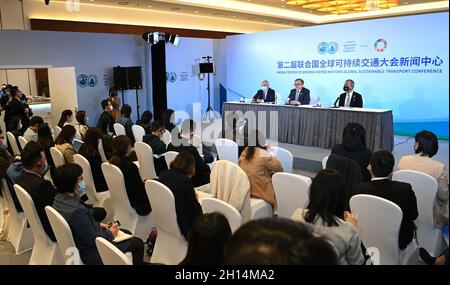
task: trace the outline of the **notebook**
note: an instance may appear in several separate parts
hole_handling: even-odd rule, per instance
[[[113,242],[118,243],[132,238],[133,236],[124,232],[120,230],[119,229],[118,234],[114,239]]]

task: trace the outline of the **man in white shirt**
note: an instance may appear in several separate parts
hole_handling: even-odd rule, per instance
[[[38,129],[40,125],[44,124],[44,123],[43,119],[39,116],[33,116],[30,120],[30,124],[23,136],[27,141],[27,142],[32,141],[37,142],[38,138]]]
[[[347,79],[344,84],[343,90],[346,92],[339,95],[339,106],[342,107],[357,107],[362,108],[363,104],[362,95],[354,91],[354,86],[355,84],[353,80],[349,79]]]

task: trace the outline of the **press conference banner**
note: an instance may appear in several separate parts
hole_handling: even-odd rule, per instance
[[[267,79],[272,87],[280,96],[282,101],[286,100],[296,78],[305,80],[305,87],[311,90],[312,103],[320,102],[322,106],[331,106],[339,94],[343,93],[342,87],[346,79],[355,80],[355,91],[363,95],[365,108],[393,109],[395,133],[399,134],[412,135],[418,130],[427,129],[436,132],[440,138],[448,139],[449,97],[448,67],[449,63],[448,13],[431,14],[333,24],[233,36],[227,38],[227,87],[230,100],[252,97],[258,89],[262,80]]]

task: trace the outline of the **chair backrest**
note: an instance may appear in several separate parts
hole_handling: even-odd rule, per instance
[[[207,213],[218,212],[224,215],[227,219],[229,223],[231,229],[233,233],[241,226],[242,222],[242,217],[240,213],[232,206],[225,202],[215,198],[206,198],[201,201],[201,205],[202,207],[203,213]]]
[[[23,150],[28,142],[23,136],[19,136],[18,139],[21,149]]]
[[[308,201],[310,185],[311,185],[311,179],[308,177],[296,174],[280,172],[276,173],[272,176],[272,183],[273,185],[277,203],[278,215],[279,217],[290,218],[294,212],[298,208],[306,208]]]
[[[322,169],[326,169],[326,167],[329,156],[325,156],[322,161]]]
[[[65,164],[65,159],[63,153],[55,147],[51,147],[50,150],[51,155],[55,165],[55,167],[58,167]]]
[[[132,265],[132,263],[128,257],[114,245],[107,240],[101,237],[97,237],[95,240],[96,246],[101,258],[104,265]]]
[[[67,266],[69,262],[74,262],[74,265],[80,265],[81,263],[79,252],[75,244],[73,237],[72,232],[65,218],[52,207],[46,205],[45,210],[51,226],[54,232],[60,252],[64,259]]]
[[[104,150],[103,143],[102,139],[99,139],[98,142],[98,151],[103,162],[107,162],[108,161]]]
[[[171,133],[167,130],[166,129],[162,136],[162,140],[167,147],[170,143],[171,143],[172,139]]]
[[[122,135],[126,135],[126,131],[124,126],[122,124],[118,123],[114,123],[114,125],[113,125],[115,133],[117,136]]]
[[[157,178],[154,162],[152,149],[147,143],[141,142],[136,142],[134,146],[135,150],[139,163],[139,169],[141,177],[141,178],[146,180],[149,179],[153,179]]]
[[[135,210],[131,206],[127,193],[123,175],[122,171],[118,167],[107,162],[103,162],[101,166],[102,170],[110,192],[113,205],[114,209],[114,219],[120,221],[123,227],[131,231],[135,229],[135,222],[138,216]]]
[[[88,160],[86,158],[79,154],[75,154],[74,157],[74,162],[79,165],[80,165],[83,171],[83,179],[86,185],[86,193],[91,201],[96,201],[97,199],[97,194],[93,177],[90,164]]]
[[[143,127],[139,125],[133,125],[132,128],[132,132],[136,142],[142,142],[143,138],[144,135],[145,137],[145,131]]]
[[[367,249],[372,247],[378,249],[380,258],[380,265],[399,264],[400,260],[399,239],[400,227],[403,215],[401,208],[393,202],[380,197],[363,194],[353,196],[350,200],[350,206],[352,213],[358,215],[358,220],[357,224],[362,241]]]
[[[13,152],[13,155],[18,156],[20,156],[20,151],[15,137],[11,132],[7,132],[7,137],[9,145],[10,145]]]
[[[228,139],[222,138],[218,138],[214,143],[220,160],[227,160],[232,162],[238,164],[239,157],[238,156],[238,145],[233,141]]]
[[[57,136],[58,137],[62,130],[59,126],[56,125],[54,128],[54,138],[56,141]]]
[[[433,242],[432,240],[428,241],[426,240],[427,234],[435,230],[434,215],[434,203],[438,187],[438,184],[435,178],[427,174],[421,172],[410,170],[400,170],[393,173],[392,180],[408,183],[410,184],[415,194],[417,200],[418,212],[419,213],[418,217],[415,221],[417,228],[417,237],[420,245],[425,246],[425,244]]]
[[[153,180],[147,180],[145,183],[145,188],[149,199],[152,206],[152,212],[153,218],[155,222],[155,226],[166,233],[174,236],[180,239],[184,239],[179,228],[177,220],[177,216],[175,208],[175,201],[174,196],[170,189],[163,184],[157,181]]]
[[[164,155],[167,167],[170,169],[170,164],[176,157],[179,153],[175,151],[169,151],[164,154]]]
[[[14,189],[25,214],[30,225],[34,236],[35,240],[40,239],[45,241],[49,243],[51,242],[49,238],[44,230],[40,219],[38,215],[36,210],[35,205],[31,197],[22,187],[15,183]]]
[[[10,214],[16,217],[20,216],[19,215],[19,212],[18,212],[13,199],[12,197],[11,190],[9,187],[8,183],[6,180],[6,178],[1,178],[1,185],[3,196],[4,197],[6,201],[7,207],[9,210]]]
[[[281,164],[283,168],[283,172],[292,173],[293,167],[293,156],[291,152],[283,148],[279,147],[272,147],[272,153],[279,159]]]

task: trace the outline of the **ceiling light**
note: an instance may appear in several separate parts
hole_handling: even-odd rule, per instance
[[[334,14],[345,14],[373,10],[384,9],[388,9],[399,5],[399,0],[297,0],[293,1],[288,1],[287,4],[292,5],[299,6],[306,9],[310,9],[309,13],[313,12],[311,10],[316,10],[322,12],[328,12]]]

